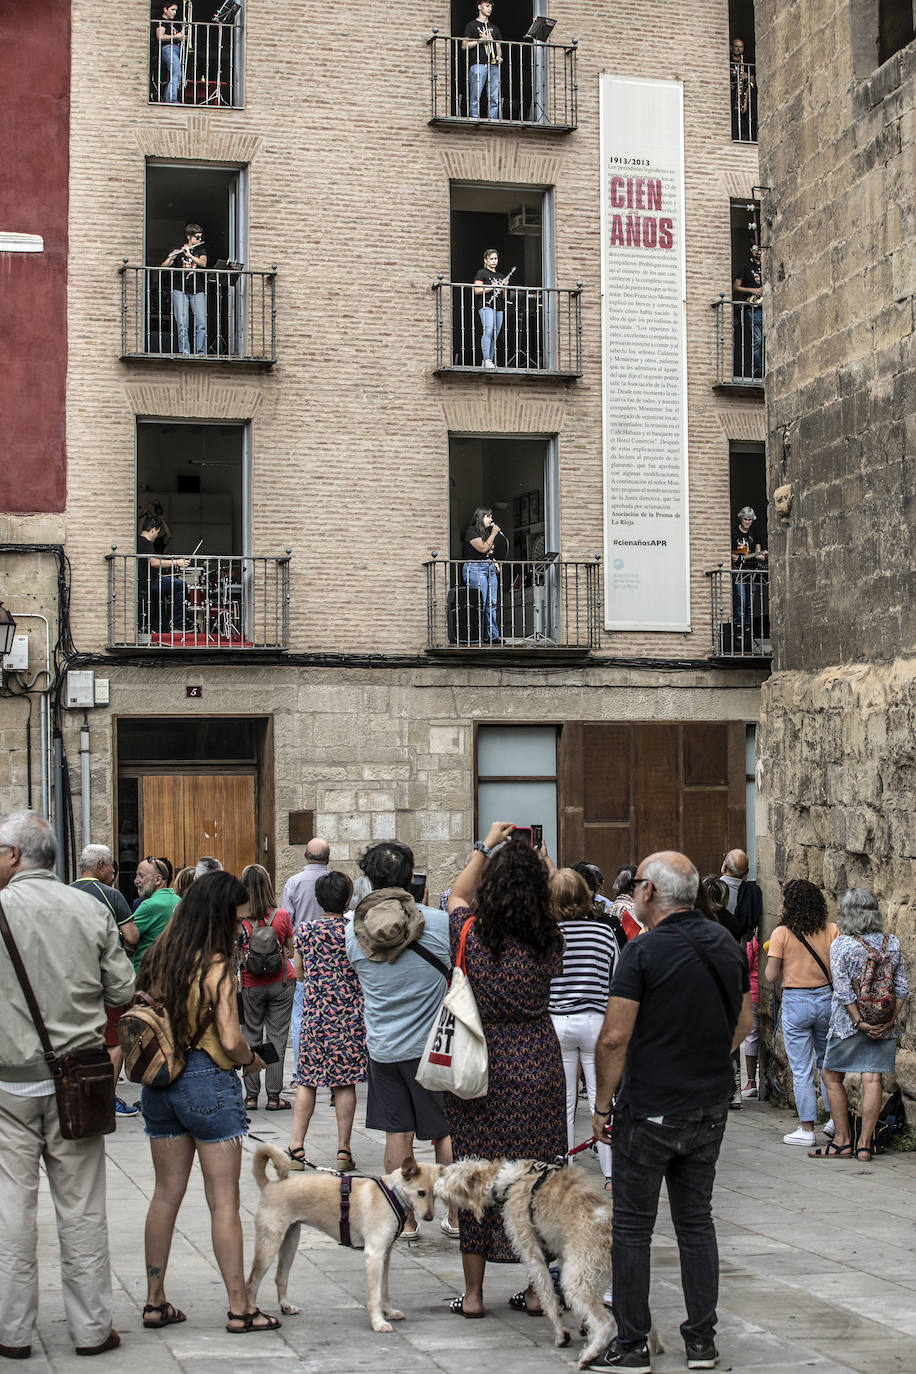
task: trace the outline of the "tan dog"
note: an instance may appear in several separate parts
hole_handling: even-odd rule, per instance
[[[265,1272],[279,1252],[276,1281],[279,1303],[284,1314],[294,1314],[301,1310],[287,1301],[288,1278],[297,1248],[302,1224],[315,1227],[335,1239],[341,1239],[341,1177],[336,1173],[321,1171],[292,1172],[287,1154],[267,1145],[259,1145],[253,1160],[253,1171],[262,1195],[255,1215],[256,1251],[247,1286],[251,1302],[256,1305],[257,1293]],[[404,1314],[390,1307],[388,1292],[388,1273],[391,1250],[399,1231],[398,1216],[375,1178],[352,1177],[349,1204],[350,1244],[365,1251],[368,1308],[374,1332],[391,1332],[390,1321],[402,1320]],[[382,1180],[419,1219],[432,1220],[435,1209],[434,1189],[443,1166],[420,1164],[408,1156],[401,1167]],[[267,1175],[268,1160],[272,1162],[278,1178],[272,1182]]]
[[[614,1323],[601,1298],[610,1278],[612,1235],[612,1199],[582,1169],[566,1167],[553,1168],[531,1160],[509,1161],[466,1160],[447,1166],[435,1188],[436,1195],[450,1206],[471,1212],[479,1219],[487,1206],[500,1205],[506,1234],[520,1259],[527,1267],[530,1280],[553,1327],[557,1347],[570,1344],[545,1256],[555,1255],[560,1267],[560,1282],[564,1298],[588,1338],[579,1358],[579,1368],[585,1368],[609,1343],[614,1333]],[[661,1349],[653,1326],[649,1346],[658,1354]]]

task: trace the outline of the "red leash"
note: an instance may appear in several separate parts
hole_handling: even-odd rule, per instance
[[[590,1148],[593,1144],[597,1143],[597,1137],[593,1136],[579,1145],[574,1147],[567,1152],[566,1159],[570,1158],[577,1154]]]

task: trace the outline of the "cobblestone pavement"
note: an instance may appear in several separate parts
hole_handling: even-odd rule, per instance
[[[391,1298],[407,1315],[391,1335],[373,1334],[366,1315],[363,1257],[305,1228],[290,1284],[290,1299],[303,1309],[273,1335],[232,1336],[224,1331],[225,1295],[210,1248],[209,1216],[196,1166],[181,1212],[169,1269],[168,1295],[188,1312],[188,1322],[157,1333],[142,1331],[144,1218],[153,1175],[141,1118],[122,1119],[108,1146],[109,1219],[115,1290],[115,1324],[124,1339],[119,1351],[102,1357],[105,1370],[205,1374],[230,1368],[237,1374],[265,1367],[330,1374],[426,1372],[528,1374],[575,1369],[578,1346],[556,1350],[548,1322],[511,1311],[505,1300],[526,1281],[517,1266],[491,1266],[486,1277],[489,1319],[469,1325],[448,1311],[447,1301],[463,1290],[458,1242],[444,1237],[437,1222],[422,1225],[422,1241],[410,1250],[399,1241],[391,1264]],[[714,1198],[722,1264],[718,1337],[722,1369],[746,1369],[755,1374],[832,1374],[916,1373],[916,1154],[888,1154],[870,1165],[809,1161],[804,1150],[782,1145],[782,1134],[795,1123],[788,1114],[752,1102],[730,1117]],[[40,1219],[41,1313],[30,1368],[37,1374],[78,1369],[63,1320],[53,1214],[47,1190],[43,1188]],[[657,1374],[686,1368],[678,1329],[683,1312],[673,1231],[664,1203],[653,1248],[652,1310],[668,1353],[654,1358]],[[336,1147],[333,1112],[322,1089],[308,1142],[309,1158],[332,1166]],[[269,1114],[255,1111],[246,1156],[259,1138],[285,1147],[291,1113]],[[382,1135],[357,1127],[352,1148],[361,1170],[382,1171]],[[257,1192],[246,1157],[241,1179],[248,1260]],[[276,1310],[269,1275],[259,1294],[265,1310]],[[121,1084],[122,1095],[134,1101],[140,1089]],[[581,1137],[589,1123],[581,1103]],[[362,1089],[356,1121],[364,1119]],[[431,1159],[428,1145],[417,1152]]]

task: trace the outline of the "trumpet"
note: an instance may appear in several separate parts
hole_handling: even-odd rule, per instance
[[[480,32],[480,38],[483,43],[488,65],[496,65],[499,61],[498,49],[493,37],[489,23],[488,21]]]

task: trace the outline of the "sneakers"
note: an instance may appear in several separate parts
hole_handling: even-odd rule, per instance
[[[605,1291],[602,1299],[604,1307],[609,1310],[613,1310],[613,1297],[612,1288],[608,1287]]]
[[[718,1361],[719,1353],[714,1343],[710,1341],[709,1343],[686,1343],[687,1370],[714,1369]]]
[[[495,362],[491,359],[483,359],[483,365],[484,369],[491,370],[495,369]]]
[[[138,1105],[134,1104],[129,1104],[117,1095],[115,1101],[115,1112],[117,1116],[133,1117],[139,1114],[140,1109]]]
[[[812,1146],[815,1142],[815,1134],[813,1130],[809,1131],[799,1127],[794,1132],[784,1135],[783,1142],[790,1145],[807,1146]]]
[[[741,1097],[744,1099],[756,1099],[758,1096],[758,1090],[756,1084],[750,1081],[741,1091]]]
[[[740,1110],[742,1105],[742,1093],[740,1089],[736,1088],[729,1102],[729,1106],[731,1109]]]
[[[834,1137],[835,1131],[835,1126],[832,1118],[830,1118],[824,1125],[822,1129],[825,1136],[831,1139]]]
[[[619,1341],[615,1338],[602,1354],[592,1359],[590,1367],[597,1369],[619,1369],[629,1371],[633,1374],[651,1374],[651,1365],[647,1343],[628,1349],[620,1345]]]

